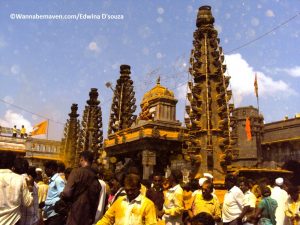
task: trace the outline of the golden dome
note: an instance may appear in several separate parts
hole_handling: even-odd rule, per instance
[[[160,78],[158,78],[156,86],[149,91],[144,94],[143,99],[141,105],[142,105],[152,100],[157,99],[161,99],[161,98],[174,100],[174,94],[173,92],[169,90],[165,87],[161,85],[160,84]]]

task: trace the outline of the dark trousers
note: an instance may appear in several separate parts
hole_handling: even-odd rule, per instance
[[[45,221],[45,225],[65,225],[66,221],[66,220],[65,216],[62,216],[58,214],[49,218]]]
[[[242,225],[242,221],[240,219],[236,219],[230,222],[224,223],[222,224],[224,225]]]

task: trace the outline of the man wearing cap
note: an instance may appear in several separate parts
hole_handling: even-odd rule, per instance
[[[276,179],[275,180],[275,184],[272,190],[271,194],[271,198],[275,199],[277,201],[278,205],[278,206],[275,213],[276,221],[277,222],[276,225],[284,225],[288,223],[285,215],[285,211],[288,198],[288,195],[286,191],[282,189],[282,187],[284,183],[284,179],[280,177]]]

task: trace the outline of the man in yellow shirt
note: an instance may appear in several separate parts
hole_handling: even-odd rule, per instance
[[[20,131],[20,134],[21,138],[25,138],[26,134],[26,129],[23,124]]]
[[[217,222],[221,221],[221,211],[219,201],[216,196],[212,195],[213,189],[213,185],[209,180],[205,180],[202,186],[202,193],[199,192],[195,194],[193,202],[192,207],[193,216],[195,216],[201,212],[205,212],[211,215],[214,219]]]
[[[146,197],[140,193],[141,184],[139,175],[134,174],[130,174],[125,177],[124,183],[124,187],[126,194],[126,196],[119,197],[107,211],[100,221],[95,225],[153,225],[157,224],[156,213],[155,207],[153,202]]]

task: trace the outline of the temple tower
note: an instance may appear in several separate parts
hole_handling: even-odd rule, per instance
[[[64,137],[62,141],[63,155],[64,162],[67,167],[69,167],[73,168],[78,166],[78,139],[80,132],[80,123],[78,119],[79,114],[77,114],[78,107],[77,104],[72,104],[71,109],[71,113],[69,113],[69,117],[70,117],[67,121],[64,131]]]
[[[131,72],[129,65],[120,65],[120,77],[117,81],[115,89],[112,89],[114,93],[111,109],[109,125],[108,130],[108,135],[124,129],[129,128],[136,119],[136,115],[133,115],[136,109],[135,101],[136,103],[135,94],[133,87],[133,82],[130,77]]]
[[[93,152],[95,157],[95,159],[97,159],[102,150],[103,144],[102,118],[102,113],[100,105],[99,106],[100,102],[98,99],[98,92],[96,88],[91,88],[91,90],[89,94],[90,98],[91,99],[87,100],[87,104],[84,109],[81,127],[82,127],[79,139],[79,150],[81,151],[88,150]]]
[[[234,105],[229,103],[232,93],[228,88],[230,77],[224,75],[227,66],[223,65],[224,57],[222,49],[219,45],[218,33],[214,27],[214,18],[212,15],[210,6],[203,6],[199,8],[196,22],[197,28],[194,34],[193,48],[191,52],[190,65],[189,71],[193,78],[188,84],[190,91],[187,95],[190,105],[185,106],[188,117],[184,118],[188,132],[188,139],[186,143],[186,148],[184,151],[191,160],[195,160],[201,167],[194,176],[199,176],[200,173],[207,171],[213,173],[215,177],[222,177],[226,171],[227,167],[231,162],[233,155],[232,147],[233,141],[230,130],[230,115]]]
[[[235,126],[233,126],[232,133],[239,138],[237,138],[236,147],[240,150],[238,154],[238,158],[232,163],[235,165],[247,167],[259,166],[262,161],[261,143],[264,124],[263,123],[264,118],[259,113],[258,109],[251,106],[243,107],[235,108],[232,113],[232,118],[235,122]],[[247,127],[246,123],[247,119],[249,123],[249,129],[250,134],[247,138]]]
[[[179,123],[176,119],[176,105],[178,101],[174,96],[174,93],[160,84],[160,78],[158,78],[157,81],[156,86],[146,93],[145,94],[141,103],[141,112],[138,119],[142,120],[165,121],[169,123],[174,121],[177,125]]]

